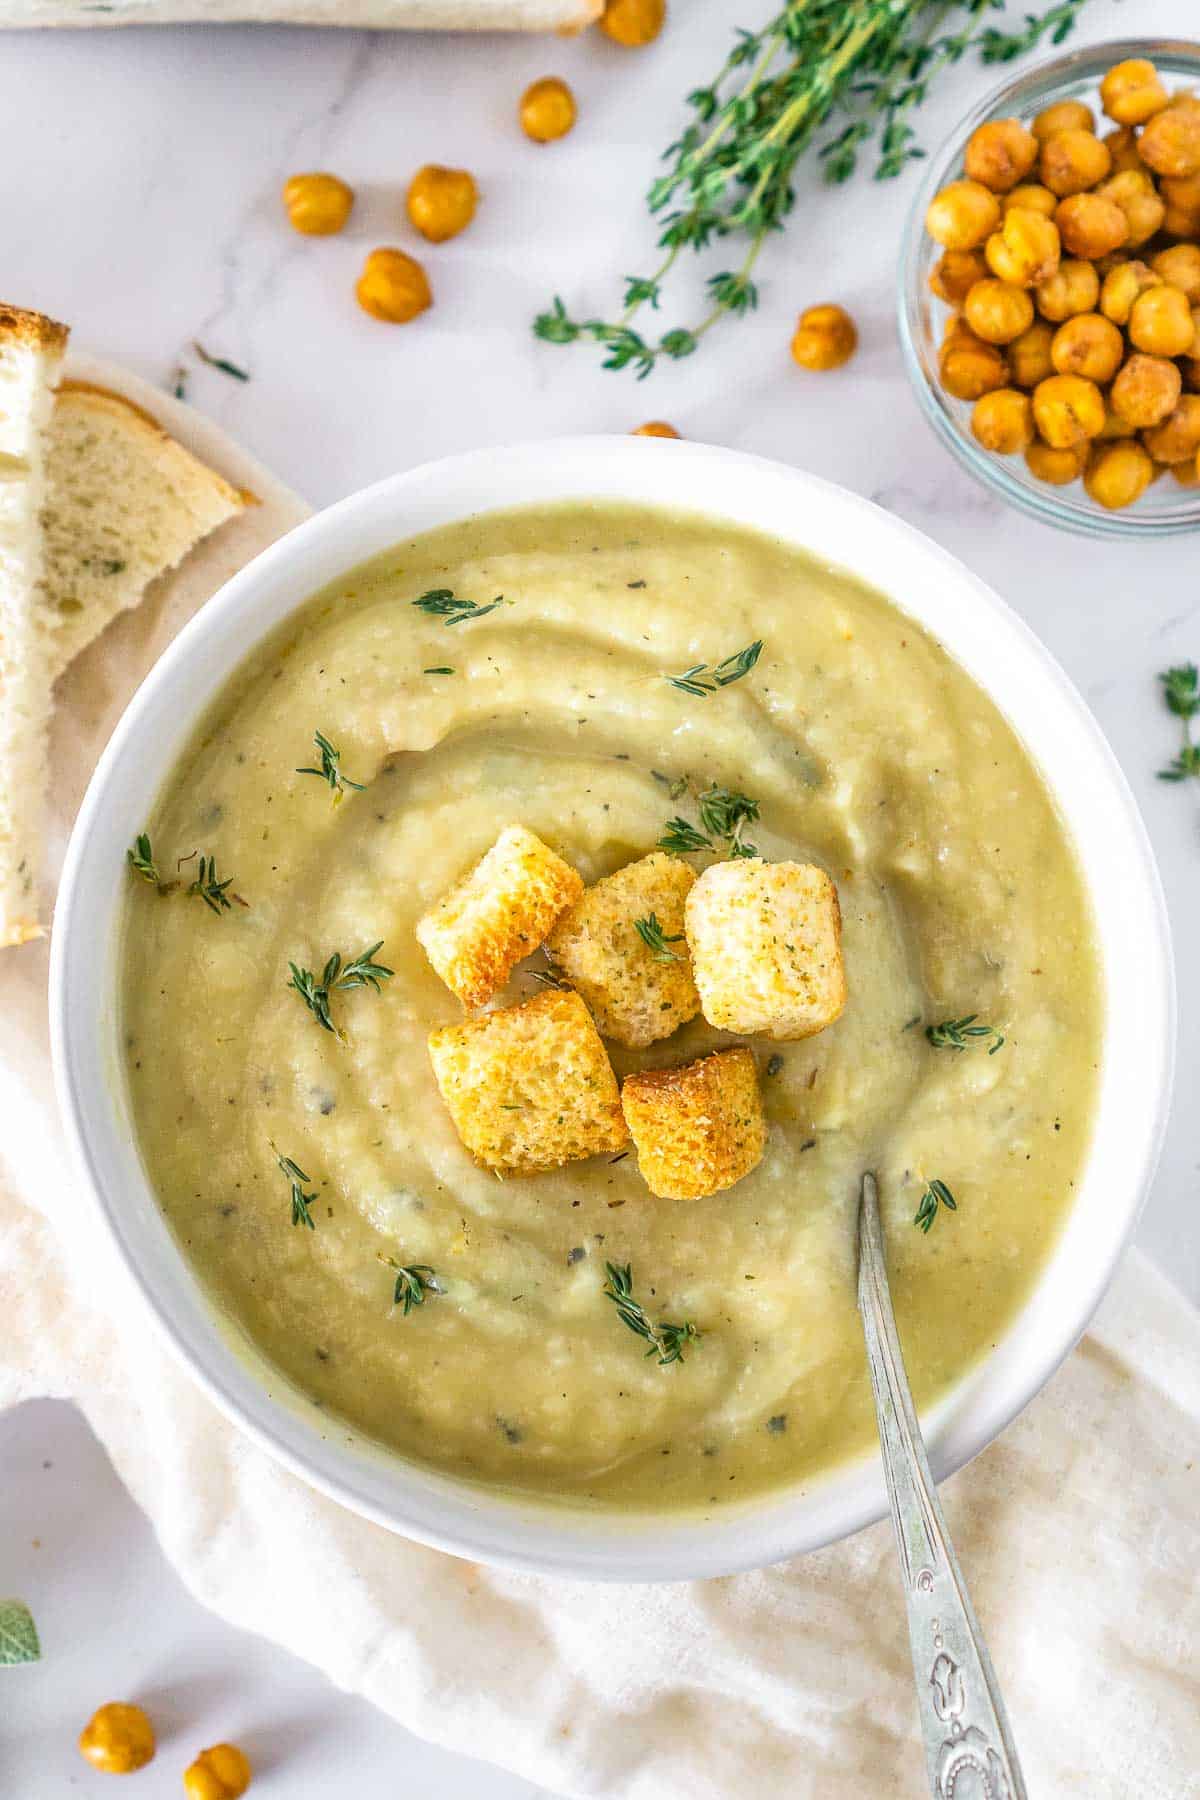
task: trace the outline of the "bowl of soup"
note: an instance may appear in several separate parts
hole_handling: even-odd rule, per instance
[[[168,1342],[228,1417],[307,1481],[376,1522],[447,1551],[527,1569],[613,1579],[672,1579],[730,1572],[823,1545],[882,1515],[886,1502],[855,1297],[857,1192],[864,1168],[878,1173],[900,1337],[939,1477],[977,1453],[1039,1389],[1087,1325],[1133,1229],[1156,1159],[1170,1085],[1173,1026],[1170,949],[1159,882],[1134,801],[1086,706],[1032,632],[966,569],[900,520],[810,475],[724,449],[649,440],[585,438],[466,454],[393,477],[315,517],[238,573],[183,631],[134,698],[96,770],[72,837],[54,925],[51,1007],[58,1094],[89,1197]],[[426,955],[416,928],[512,824],[536,835],[590,887],[662,847],[697,873],[736,854],[823,870],[836,887],[848,1001],[826,1030],[780,1042],[716,1029],[699,1013],[650,1045],[605,1044],[616,1080],[746,1046],[765,1122],[761,1159],[740,1181],[696,1200],[657,1198],[627,1144],[532,1174],[504,1174],[470,1154],[440,1093],[427,1045],[465,1013]],[[534,942],[492,1003],[518,1007],[564,979]],[[724,836],[714,791],[753,806]]]

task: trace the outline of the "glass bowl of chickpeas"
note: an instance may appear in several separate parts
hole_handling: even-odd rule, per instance
[[[931,161],[908,222],[901,262],[899,324],[906,366],[926,415],[942,439],[979,479],[1025,511],[1049,523],[1092,535],[1153,536],[1200,528],[1200,44],[1132,39],[1075,50],[1008,82],[974,110]]]

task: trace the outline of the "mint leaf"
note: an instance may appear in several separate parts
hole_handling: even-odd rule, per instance
[[[0,1600],[0,1666],[12,1666],[29,1663],[39,1660],[41,1652],[35,1624],[28,1607],[18,1599]]]

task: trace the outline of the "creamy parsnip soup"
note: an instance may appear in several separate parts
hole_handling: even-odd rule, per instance
[[[808,1477],[867,1447],[875,1431],[853,1281],[859,1176],[878,1170],[898,1320],[917,1401],[927,1404],[997,1342],[1032,1287],[1069,1210],[1089,1141],[1102,1035],[1101,977],[1087,898],[1073,850],[1039,773],[990,700],[924,631],[880,594],[784,545],[719,522],[623,506],[574,505],[483,516],[401,545],[312,599],[231,683],[178,763],[131,857],[123,981],[130,1092],[144,1159],[173,1231],[218,1309],[336,1427],[340,1418],[408,1457],[503,1488],[601,1504],[706,1509]],[[645,1049],[605,1042],[616,1075],[685,1064],[715,1047],[750,1046],[767,1124],[762,1161],[734,1185],[696,1200],[655,1198],[630,1144],[538,1174],[500,1175],[468,1154],[435,1082],[427,1038],[469,1017],[418,944],[414,928],[512,824],[527,827],[590,884],[667,843],[696,873],[751,844],[763,860],[820,865],[837,885],[848,1001],[836,1022],[806,1038],[733,1037],[697,1017]],[[559,990],[547,954],[533,946],[492,1006]],[[739,825],[704,801],[734,795]]]

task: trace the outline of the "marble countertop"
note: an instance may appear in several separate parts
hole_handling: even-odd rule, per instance
[[[15,154],[4,159],[3,297],[71,321],[76,342],[168,386],[184,363],[190,396],[317,506],[395,470],[459,448],[566,432],[627,430],[649,416],[669,418],[683,434],[805,466],[879,501],[961,557],[1018,609],[1069,670],[1106,730],[1141,805],[1163,870],[1184,996],[1200,982],[1200,792],[1154,780],[1177,741],[1156,689],[1156,670],[1200,656],[1200,605],[1194,537],[1137,547],[1082,541],[1025,520],[973,483],[931,436],[905,383],[893,326],[896,248],[914,176],[838,190],[802,184],[792,228],[764,254],[759,312],[712,334],[701,354],[643,383],[600,369],[594,352],[537,345],[528,323],[554,292],[587,311],[612,305],[622,275],[651,264],[651,234],[638,200],[680,115],[679,96],[713,71],[727,44],[731,9],[719,0],[675,0],[670,31],[653,50],[633,56],[602,40],[473,39],[242,27],[4,34],[0,39],[0,116]],[[271,1648],[210,1620],[186,1597],[81,1421],[65,1407],[44,1402],[0,1421],[0,1590],[17,1576],[71,1644],[21,1719],[0,1715],[2,1787],[17,1800],[101,1791],[70,1746],[88,1710],[120,1691],[159,1690],[181,1746],[243,1728],[266,1773],[254,1791],[307,1800],[336,1793],[381,1800],[402,1785],[449,1800],[533,1800],[529,1784],[430,1749]],[[1200,1121],[1185,1099],[1200,1059],[1200,1017],[1183,1006],[1178,1097],[1162,1165],[1138,1239],[1174,1282],[1200,1302]],[[471,167],[484,193],[478,220],[460,241],[419,249],[402,214],[403,187],[424,160]],[[388,329],[359,312],[352,291],[365,251],[384,243],[417,250],[429,270],[436,304],[414,327]],[[360,196],[349,230],[340,238],[302,241],[284,226],[277,195],[287,173],[325,166],[344,176]],[[860,323],[861,351],[843,375],[805,376],[788,359],[789,330],[800,307],[833,298]],[[578,94],[579,126],[563,144],[534,147],[515,129],[515,100],[529,80],[559,72]],[[1139,7],[1089,0],[1075,41],[1195,28],[1195,0],[1143,0]],[[918,122],[933,144],[994,80],[967,64],[943,76]],[[174,1754],[138,1785],[145,1800],[178,1792]],[[193,339],[251,373],[245,385],[195,362]]]

